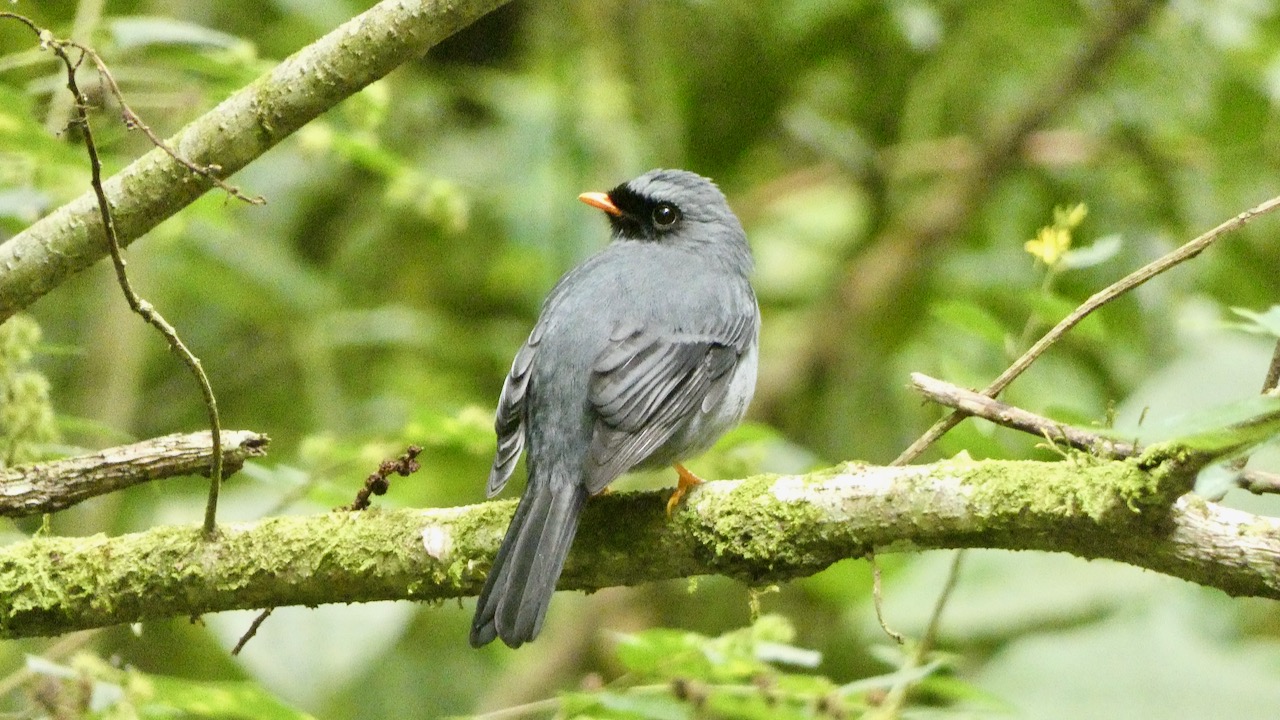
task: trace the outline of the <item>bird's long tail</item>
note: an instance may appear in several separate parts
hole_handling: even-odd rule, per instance
[[[578,483],[535,482],[531,480],[510,524],[479,597],[470,635],[470,645],[480,647],[498,638],[513,649],[535,638],[540,630],[551,598],[577,530],[581,510],[588,496],[586,489]]]

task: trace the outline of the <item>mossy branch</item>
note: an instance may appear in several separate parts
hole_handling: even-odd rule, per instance
[[[385,0],[301,50],[178,132],[167,144],[188,161],[181,162],[163,148],[155,148],[103,183],[121,244],[126,245],[198,198],[215,184],[212,179],[191,171],[190,165],[215,168],[220,178],[230,176],[311,120],[405,62],[422,56],[429,48],[499,6],[507,0]],[[106,256],[107,250],[94,193],[87,191],[0,246],[0,323],[75,274]]]
[[[1135,461],[1082,460],[1069,462],[981,461],[892,468],[848,465],[811,474],[706,483],[693,493],[670,520],[664,516],[665,492],[618,493],[591,500],[559,587],[586,590],[717,572],[755,584],[808,576],[840,559],[901,550],[973,547],[1059,551],[1089,558],[1108,558],[1179,577],[1233,594],[1280,598],[1280,521],[1228,509],[1185,494],[1185,475],[1156,466],[1146,471]],[[162,527],[122,537],[41,537],[0,549],[0,637],[41,636],[149,619],[262,607],[405,599],[436,601],[476,594],[515,504],[509,501],[446,509],[344,512],[225,525],[217,540],[206,540],[198,527]]]

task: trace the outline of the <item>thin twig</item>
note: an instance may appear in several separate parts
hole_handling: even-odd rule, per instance
[[[920,373],[913,373],[910,380],[913,387],[930,400],[944,406],[953,408],[962,413],[1043,438],[1053,443],[1068,446],[1104,459],[1123,459],[1141,455],[1145,448],[1135,443],[1115,440],[1074,426],[1070,426]],[[1280,494],[1280,475],[1256,470],[1247,470],[1237,475],[1236,486],[1256,494]]]
[[[884,617],[883,608],[882,578],[881,569],[873,553],[869,553],[867,559],[873,574],[873,602],[877,620],[883,632],[900,645],[905,644],[904,636],[890,627]]]
[[[112,95],[120,106],[123,122],[128,130],[139,129],[146,135],[150,142],[193,173],[205,178],[231,196],[248,203],[258,205],[266,205],[266,199],[262,195],[251,197],[247,196],[237,187],[224,182],[218,174],[223,169],[217,165],[199,165],[183,157],[158,136],[125,101],[123,93],[107,66],[95,50],[72,39],[58,39],[25,16],[9,12],[0,12],[0,18],[14,19],[24,24],[36,34],[42,48],[49,47],[63,62],[70,62],[65,53],[65,48],[75,48],[90,59]],[[76,103],[83,104],[81,95],[77,94]]]
[[[1195,257],[1224,235],[1242,227],[1254,219],[1280,208],[1280,196],[1276,196],[1222,223],[1172,252],[1136,270],[1115,283],[1092,296],[1056,325],[1020,357],[980,394],[994,398],[1017,378],[1049,348],[1086,317],[1098,309],[1135,288],[1181,263]],[[965,412],[955,411],[940,420],[903,452],[891,465],[902,465],[915,460],[930,446],[967,416]]]
[[[250,639],[254,637],[263,623],[274,611],[275,607],[269,607],[260,612],[251,623],[249,627],[229,653],[234,656],[238,655]]]
[[[943,588],[939,594],[924,633],[899,672],[905,676],[910,676],[909,671],[922,665],[935,644],[940,627],[943,613],[958,582],[961,567],[965,554],[964,549],[953,553],[952,561]],[[905,677],[892,687],[874,714],[878,718],[893,718],[897,716],[909,690],[915,679],[910,677]]]
[[[215,395],[199,359],[188,349],[175,330],[151,304],[138,296],[129,282],[109,203],[102,185],[102,167],[87,114],[88,98],[79,88],[76,78],[76,71],[86,57],[95,57],[89,50],[75,43],[57,40],[26,18],[5,12],[3,16],[17,18],[38,33],[42,46],[48,46],[64,64],[67,77],[67,86],[75,100],[76,123],[82,130],[91,168],[91,185],[96,197],[104,232],[120,286],[131,309],[159,331],[188,366],[200,386],[206,407],[210,426],[212,451],[210,474],[211,481],[203,528],[206,537],[212,538],[216,532],[216,511],[223,471],[223,460],[220,422]],[[66,51],[66,47],[73,47],[81,51],[80,60],[73,60]]]
[[[223,169],[217,164],[201,165],[184,158],[153,132],[149,126],[128,105],[114,77],[98,54],[93,49],[74,42],[64,43],[75,47],[87,55],[93,62],[96,69],[120,107],[122,118],[126,128],[130,130],[137,129],[142,131],[154,146],[159,148],[193,173],[205,178],[228,194],[247,203],[257,205],[266,205],[266,198],[260,195],[248,197],[238,187],[228,184],[218,174]]]

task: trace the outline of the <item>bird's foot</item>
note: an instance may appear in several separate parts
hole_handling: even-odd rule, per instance
[[[666,514],[670,517],[681,500],[691,489],[703,483],[704,481],[677,462],[673,466],[677,473],[679,478],[678,484],[668,501],[666,507]]]

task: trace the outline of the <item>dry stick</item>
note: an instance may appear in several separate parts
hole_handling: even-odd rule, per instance
[[[1187,260],[1195,257],[1227,233],[1239,229],[1252,220],[1280,208],[1279,195],[1237,215],[1166,255],[1131,273],[1112,285],[1093,295],[1040,339],[980,394],[994,398],[1019,376],[1053,344],[1091,313],[1156,276]],[[933,443],[962,420],[967,414],[956,410],[940,420],[889,465],[903,465],[916,459]]]
[[[877,619],[882,630],[899,645],[904,644],[905,640],[902,634],[894,630],[888,625],[883,613],[882,573],[874,553],[867,553],[867,559],[873,574],[873,604]]]
[[[142,131],[153,145],[159,148],[190,171],[207,179],[228,194],[247,203],[257,205],[265,205],[267,201],[261,194],[250,198],[243,194],[238,187],[226,183],[218,174],[222,169],[218,164],[199,165],[181,156],[153,132],[149,126],[143,122],[140,116],[132,110],[125,100],[121,89],[101,58],[92,48],[75,43],[67,43],[77,48],[92,60],[100,76],[120,106],[122,119],[128,130],[138,129]]]
[[[101,164],[93,138],[87,112],[88,99],[79,88],[75,77],[77,69],[87,54],[79,45],[69,44],[82,52],[80,61],[74,63],[66,52],[64,43],[48,37],[47,32],[40,32],[41,42],[48,45],[63,62],[67,75],[67,87],[75,99],[76,123],[81,127],[91,166],[91,184],[96,196],[104,231],[119,284],[132,310],[158,330],[189,367],[199,384],[207,409],[211,435],[212,454],[210,474],[211,480],[203,527],[205,536],[212,538],[216,531],[216,510],[223,469],[223,459],[220,422],[214,393],[199,359],[187,348],[174,329],[152,305],[138,296],[128,279],[109,204],[102,186]]]
[[[1135,443],[1119,441],[1069,425],[1064,425],[1053,420],[1005,403],[990,397],[920,373],[911,373],[911,385],[929,400],[971,416],[979,417],[1000,425],[1072,447],[1106,459],[1122,459],[1135,456],[1142,451]]]
[[[1135,443],[1120,441],[1076,427],[1067,425],[946,382],[920,373],[912,373],[911,385],[929,400],[972,416],[1043,438],[1051,443],[1065,445],[1105,459],[1124,459],[1141,455],[1145,448]],[[1238,487],[1257,494],[1280,494],[1280,474],[1249,469],[1239,474],[1236,483]]]
[[[261,626],[265,621],[274,611],[275,607],[270,607],[263,610],[257,615],[248,628],[230,652],[230,654],[234,656],[238,655],[250,639],[254,637]]]
[[[207,472],[212,458],[210,432],[177,433],[126,445],[108,448],[85,455],[0,469],[0,517],[19,517],[58,511],[88,499],[121,490],[140,483]],[[241,469],[248,458],[265,455],[269,437],[252,431],[228,430],[223,432],[223,474],[228,476]]]

